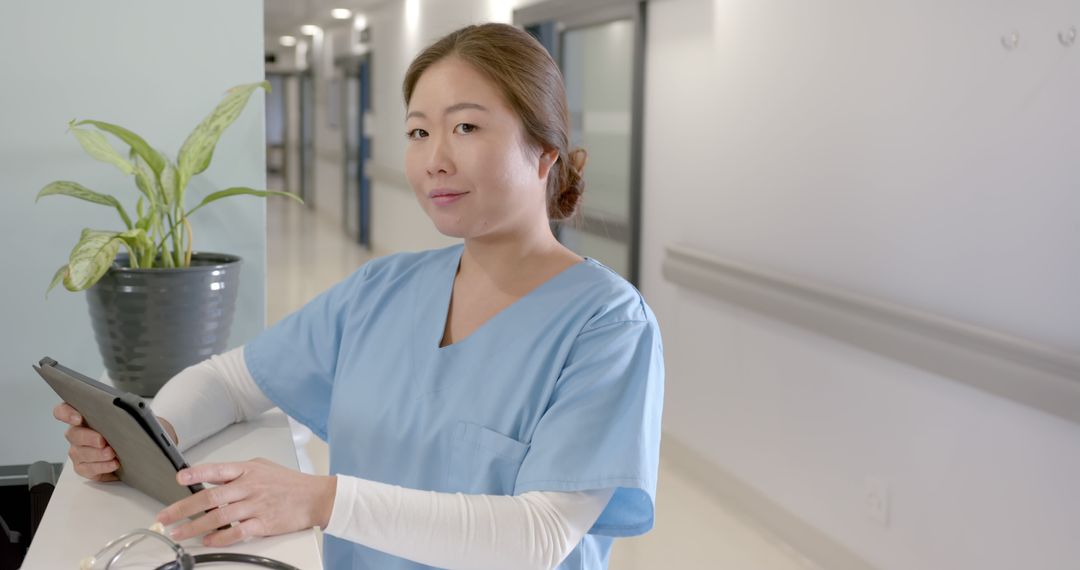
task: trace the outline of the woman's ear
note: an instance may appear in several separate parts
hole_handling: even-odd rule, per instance
[[[539,158],[539,169],[538,173],[540,179],[546,179],[551,169],[559,157],[559,153],[557,149],[543,149]]]

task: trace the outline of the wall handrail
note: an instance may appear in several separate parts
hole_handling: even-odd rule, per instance
[[[723,258],[690,245],[676,244],[667,246],[661,272],[668,281],[891,358],[1070,420],[1080,424],[1080,355],[976,325],[834,288],[813,284]]]

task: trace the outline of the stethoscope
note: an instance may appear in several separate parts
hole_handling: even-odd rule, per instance
[[[111,541],[93,556],[83,560],[80,565],[80,570],[96,570],[98,563],[104,560],[104,555],[122,542],[124,543],[115,554],[110,557],[101,570],[109,570],[118,563],[128,550],[147,538],[152,537],[165,543],[172,549],[177,558],[159,566],[154,570],[192,570],[196,565],[226,562],[246,564],[279,570],[300,570],[293,566],[277,560],[255,555],[236,553],[208,553],[193,555],[185,551],[182,545],[165,536],[163,524],[157,523],[148,529],[137,529]]]

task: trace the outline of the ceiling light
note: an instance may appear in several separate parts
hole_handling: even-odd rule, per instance
[[[318,34],[322,31],[318,26],[309,24],[305,24],[300,27],[301,33],[305,35],[311,35],[313,36]]]
[[[279,43],[283,46],[288,47],[292,47],[297,44],[297,40],[294,36],[288,35],[284,35],[279,38]]]
[[[336,8],[331,10],[331,14],[334,19],[342,20],[349,19],[352,15],[352,11],[348,9],[342,8]]]
[[[412,34],[416,34],[419,28],[420,10],[420,4],[419,0],[405,0],[405,18],[407,31]]]
[[[367,28],[367,17],[363,14],[359,14],[355,16],[354,23],[354,28],[358,30],[362,30]]]

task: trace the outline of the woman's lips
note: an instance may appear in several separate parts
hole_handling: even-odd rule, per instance
[[[466,195],[468,192],[435,192],[431,194],[430,198],[435,205],[439,206],[443,206],[451,204]]]

